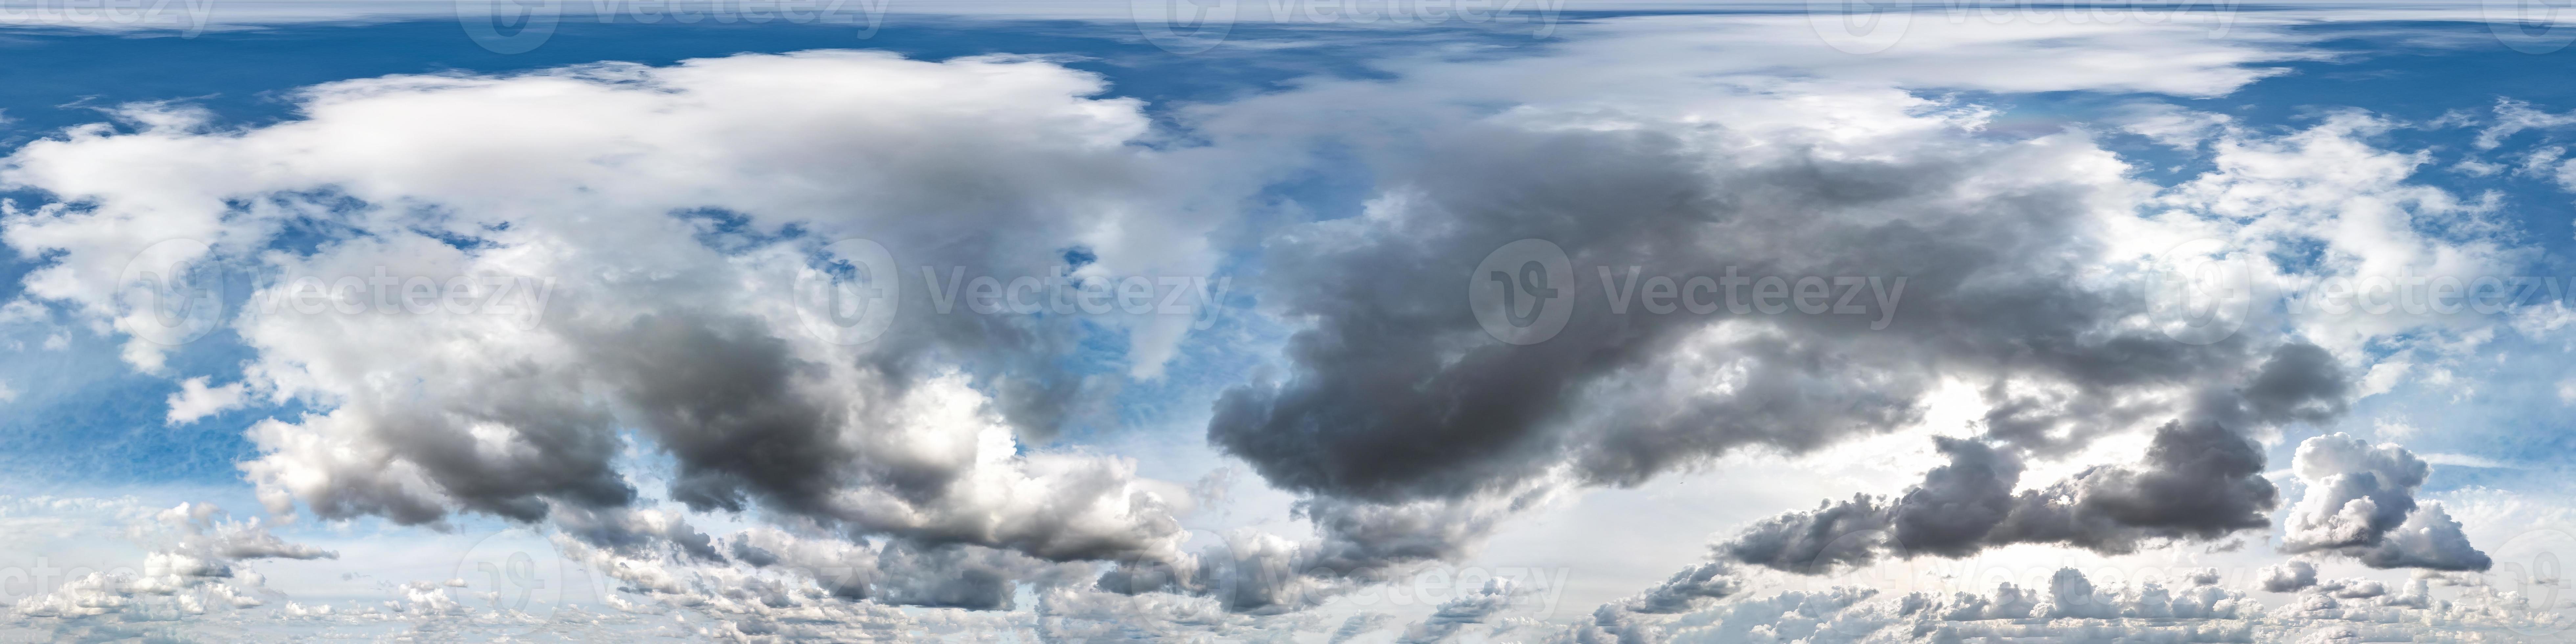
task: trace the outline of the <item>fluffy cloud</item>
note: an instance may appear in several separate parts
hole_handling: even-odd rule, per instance
[[[1912,89],[2153,91],[2206,97],[2275,72],[2248,64],[2306,57],[2269,38],[2209,39],[2182,28],[2058,24],[2021,29],[1928,25],[1905,57],[1818,56],[1809,35],[1766,17],[1605,22],[1557,55],[1438,68],[1394,65],[1399,81],[1320,81],[1269,97],[1179,110],[1210,147],[1169,146],[1137,101],[1102,98],[1102,79],[1041,60],[987,56],[934,63],[847,51],[342,82],[300,93],[301,119],[224,129],[184,106],[140,105],[12,155],[0,180],[56,199],[6,214],[0,242],[48,261],[26,288],[130,335],[126,359],[157,371],[166,352],[123,269],[134,260],[250,275],[257,291],[229,323],[258,355],[240,382],[185,381],[166,418],[181,424],[271,393],[315,410],[252,428],[260,456],[242,467],[274,511],[438,526],[465,512],[552,524],[562,551],[617,581],[610,603],[631,616],[686,611],[711,620],[669,633],[722,640],[898,640],[965,631],[1053,640],[1279,636],[1294,612],[1425,562],[1464,558],[1511,517],[1585,486],[1631,486],[1745,452],[1797,455],[1922,425],[1932,391],[1964,383],[1989,410],[1914,487],[1772,517],[1720,546],[1728,560],[1689,567],[1564,634],[1579,641],[1960,639],[2273,638],[2290,622],[2252,624],[2255,606],[2199,577],[2187,588],[2100,588],[2073,571],[1990,594],[1884,596],[1866,588],[1750,598],[1736,564],[1807,572],[1889,556],[1964,556],[2001,545],[2047,543],[2118,554],[2266,526],[2278,500],[2256,440],[2284,423],[2334,421],[2354,398],[2360,345],[2438,321],[2408,316],[2274,325],[2258,311],[2227,337],[2179,343],[2136,279],[2177,238],[2243,242],[2242,259],[2316,243],[2320,266],[2254,265],[2259,278],[2286,284],[2328,273],[2494,267],[2495,248],[2401,233],[2483,207],[2404,181],[2424,157],[2368,146],[2390,123],[2346,112],[2282,137],[2240,131],[2225,117],[2143,108],[2131,131],[2208,149],[2218,172],[2165,191],[2079,131],[1999,135],[1987,107],[1919,97]],[[1358,215],[1261,229],[1261,305],[1293,327],[1279,372],[1259,370],[1217,401],[1206,437],[1292,494],[1315,539],[1238,530],[1221,547],[1182,553],[1178,487],[1140,480],[1135,462],[1047,445],[1131,380],[1157,377],[1195,317],[984,315],[938,310],[948,275],[1210,275],[1246,187],[1306,149],[1356,141],[1372,186]],[[2446,513],[2413,500],[2423,465],[2402,450],[2323,456],[2309,475],[2284,547],[2349,555],[2375,566],[2484,567]],[[1864,316],[1606,310],[1647,276],[1866,276],[1895,308]],[[1568,328],[1536,346],[1496,344],[1457,293],[1480,258],[1531,237],[1563,247],[1576,269]],[[840,344],[793,295],[813,275],[900,289],[897,317],[875,342]],[[381,294],[307,290],[297,276],[514,285],[499,307],[392,311]],[[2364,580],[2315,581],[2289,582],[2316,613],[2453,609]],[[1445,605],[1399,637],[1440,642],[1491,625],[1513,590],[1497,585]],[[2025,486],[2024,472],[2124,432],[2149,437],[2144,457]],[[168,563],[210,573],[218,561],[315,553],[278,542],[226,537]],[[440,585],[400,585],[399,613],[471,620]],[[881,241],[901,274],[846,277],[865,260],[826,243],[848,236]],[[1824,79],[1782,77],[1741,53],[1792,45]],[[1125,347],[1100,371],[1061,368],[1098,343]],[[770,525],[711,534],[705,516],[748,513]],[[1393,623],[1363,614],[1331,630],[1340,641]],[[1348,112],[1384,118],[1386,131],[1339,131]],[[309,250],[276,243],[314,229],[338,231]]]
[[[2415,497],[2432,468],[2411,452],[2391,442],[2373,445],[2342,432],[2308,439],[2300,445],[2292,467],[2308,488],[2283,525],[2281,550],[2292,553],[2329,552],[2351,556],[2374,568],[2423,568],[2441,570],[2486,570],[2492,563],[2487,555],[2471,546],[2458,523],[2437,503],[2418,503]]]
[[[1983,443],[1945,438],[1938,445],[1951,462],[1927,473],[1924,481],[1892,500],[1865,495],[1810,511],[1786,513],[1757,523],[1718,548],[1735,560],[1798,573],[1819,574],[1867,563],[1883,555],[1961,557],[1992,547],[2020,543],[2061,544],[2115,554],[2132,552],[2153,541],[2218,539],[2238,530],[2265,526],[2277,492],[2260,476],[2262,459],[2254,444],[2214,423],[2176,423],[2158,429],[2145,461],[2133,466],[2098,466],[2047,486],[2013,493],[2022,469],[2018,460]]]
[[[1076,419],[1098,381],[1049,367],[1092,327],[1063,318],[942,311],[912,280],[952,273],[1047,276],[1076,248],[1090,255],[1075,275],[1206,275],[1184,198],[1153,190],[1155,153],[1134,143],[1148,128],[1135,100],[1095,99],[1101,79],[1045,62],[1002,57],[920,63],[878,53],[819,52],[700,60],[663,68],[609,64],[505,76],[407,76],[339,82],[300,93],[302,119],[246,130],[212,129],[186,108],[134,105],[123,113],[133,132],[100,125],[24,146],[0,173],[12,186],[45,190],[59,201],[7,215],[6,241],[21,252],[59,258],[27,279],[29,295],[68,302],[122,325],[155,321],[117,297],[120,264],[173,235],[207,242],[167,258],[175,266],[238,268],[259,287],[228,321],[258,354],[248,386],[312,405],[312,414],[260,422],[249,434],[262,455],[241,467],[273,511],[437,524],[460,510],[529,521],[564,513],[574,534],[614,547],[636,532],[691,540],[701,557],[721,556],[699,536],[630,511],[644,495],[619,469],[628,428],[676,469],[661,493],[695,511],[767,510],[921,544],[990,546],[1052,560],[1174,556],[1170,501],[1139,486],[1127,460],[1026,448]],[[903,291],[884,337],[855,344],[813,328],[816,311],[795,299],[800,276]],[[1192,322],[1188,316],[1106,316],[1093,320],[1156,357]],[[826,243],[844,237],[867,237],[901,257],[894,276],[827,277],[859,260]],[[241,383],[208,390],[200,381],[172,401],[174,423],[237,404]],[[284,229],[314,226],[347,231],[304,253],[267,247]],[[159,348],[138,334],[127,353],[140,367],[156,366]],[[437,307],[383,285],[426,288]]]
[[[2290,560],[2277,565],[2267,566],[2261,569],[2259,582],[2262,589],[2272,592],[2293,592],[2314,586],[2317,582],[2317,571],[2313,564],[2299,560]]]
[[[187,424],[211,415],[246,404],[248,392],[245,383],[238,382],[218,387],[208,387],[210,378],[199,377],[186,380],[181,383],[181,391],[172,394],[166,402],[169,408],[165,421],[173,425]]]
[[[2173,586],[2152,581],[2104,586],[2071,568],[2044,575],[2037,586],[2002,583],[1985,592],[1916,592],[1899,594],[1854,587],[1789,592],[1746,598],[1678,616],[1643,615],[1606,605],[1586,623],[1558,629],[1558,641],[1636,644],[1664,642],[1956,642],[1988,638],[2083,642],[2140,641],[2294,641],[2321,633],[2343,633],[2341,641],[2422,638],[2438,641],[2477,641],[2508,629],[2535,635],[2551,632],[2529,620],[2554,618],[2549,612],[2532,610],[2525,597],[2480,587],[2467,587],[2455,601],[2431,597],[2432,580],[2414,578],[2393,588],[2376,581],[2347,579],[2313,584],[2284,605],[2270,608],[2243,593],[2191,578]]]
[[[218,507],[205,504],[183,504],[157,512],[129,528],[130,534],[155,547],[146,554],[142,568],[91,572],[18,600],[12,608],[14,626],[51,629],[58,640],[107,640],[138,630],[136,624],[263,606],[261,595],[273,595],[262,575],[242,568],[243,562],[267,559],[306,560],[336,558],[335,552],[285,541],[271,533],[261,519],[232,520]]]

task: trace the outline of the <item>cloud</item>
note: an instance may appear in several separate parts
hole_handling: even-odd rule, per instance
[[[2265,527],[2277,493],[2260,475],[2263,459],[2253,443],[2215,424],[2174,422],[2156,431],[2145,460],[2133,466],[2094,466],[2060,482],[2014,493],[2022,467],[2017,459],[1980,442],[1939,438],[1939,448],[1951,461],[1927,473],[1924,480],[1893,500],[1864,494],[1810,511],[1786,513],[1757,522],[1717,548],[1736,561],[1804,574],[1822,574],[1871,562],[1886,555],[1962,557],[1993,547],[2023,543],[2057,544],[2122,555],[2157,541],[2212,541],[2244,529]]]
[[[2236,377],[2271,356],[2273,338],[2242,334],[2209,344],[2177,346],[2158,329],[2133,325],[2145,308],[2133,295],[2059,279],[2068,264],[2099,260],[2103,210],[2137,194],[2088,141],[2061,135],[1999,146],[1954,137],[1959,123],[1942,118],[1880,116],[1883,135],[1826,136],[1785,123],[1749,122],[1732,127],[1627,126],[1600,130],[1546,126],[1516,118],[1423,133],[1435,162],[1399,166],[1366,216],[1320,223],[1275,243],[1271,251],[1310,259],[1274,267],[1258,281],[1281,318],[1313,321],[1290,338],[1288,374],[1228,391],[1209,426],[1210,439],[1278,485],[1303,492],[1385,502],[1480,495],[1562,469],[1584,484],[1630,485],[1740,449],[1808,450],[1918,422],[1924,395],[1945,378],[1994,387],[1996,403],[2027,402],[2023,427],[2047,427],[2100,410],[2112,418],[2072,435],[2017,431],[2008,440],[2055,445],[2145,420],[2156,398],[2175,399],[2189,383]],[[1652,276],[1797,275],[1907,277],[1901,308],[1883,331],[1863,316],[1647,313],[1607,311],[1621,270]],[[1577,268],[1568,327],[1544,342],[1520,347],[1491,342],[1455,294],[1479,260],[1508,242],[1543,238],[1564,249]],[[2008,400],[2006,391],[2065,392],[2055,399]],[[1996,184],[1967,179],[2014,176]]]
[[[131,630],[135,624],[258,607],[267,603],[259,597],[276,593],[266,587],[264,577],[243,567],[244,562],[268,559],[337,559],[338,553],[284,540],[271,533],[262,519],[232,520],[216,505],[185,503],[155,512],[127,529],[142,542],[154,544],[140,570],[124,568],[84,573],[52,588],[37,588],[11,606],[18,626],[51,628],[57,640],[80,640]]]
[[[2264,590],[2272,592],[2293,592],[2314,586],[2317,582],[2317,571],[2313,564],[2299,560],[2291,560],[2281,564],[2263,567],[2260,572],[2260,585]]]
[[[2122,554],[2167,541],[2211,541],[2266,524],[2277,499],[2256,440],[2283,424],[2337,419],[2354,397],[2346,350],[2421,319],[2317,329],[2256,319],[2210,343],[2178,343],[2137,288],[2151,267],[2134,246],[2201,234],[2275,242],[2345,230],[2412,230],[2402,213],[2475,214],[2440,191],[2401,185],[2422,159],[2361,144],[2388,124],[2346,113],[2280,138],[2237,132],[2205,114],[2167,114],[2138,132],[2208,147],[2221,172],[2165,192],[2081,133],[1996,134],[1991,110],[1908,90],[2225,92],[2272,73],[2248,63],[2316,57],[2271,38],[2217,39],[2165,28],[1929,26],[1904,57],[1829,54],[1777,16],[1603,22],[1555,55],[1450,67],[1390,61],[1397,80],[1317,81],[1272,96],[1176,110],[1209,147],[1172,143],[1137,101],[1105,97],[1101,78],[1035,58],[979,57],[933,63],[845,52],[355,80],[298,93],[299,119],[235,130],[208,129],[201,110],[151,104],[25,147],[0,177],[58,200],[8,214],[0,242],[53,263],[28,276],[28,291],[134,336],[148,320],[117,271],[165,233],[207,242],[174,262],[248,273],[257,292],[228,323],[258,355],[235,384],[184,381],[167,418],[184,424],[268,391],[314,410],[252,427],[260,456],[242,467],[273,511],[440,526],[465,513],[551,524],[565,553],[614,578],[619,611],[696,611],[716,639],[901,639],[922,631],[1013,633],[1050,641],[1271,635],[1295,611],[1425,562],[1465,558],[1513,517],[1580,488],[1632,486],[1744,452],[1798,456],[1865,437],[1921,429],[1932,391],[1965,383],[1992,409],[1915,486],[1771,517],[1721,547],[1723,555],[1598,612],[1572,636],[1588,641],[1887,633],[2012,639],[2071,629],[2178,639],[2189,626],[2119,619],[2236,619],[2247,606],[2206,581],[2182,590],[2099,587],[2073,571],[1988,595],[1883,597],[1867,588],[1749,599],[1736,564],[1807,571],[1890,556],[1964,556],[2006,544],[2054,544]],[[1142,480],[1136,463],[1048,442],[1097,417],[1123,381],[1159,377],[1197,317],[994,316],[935,311],[944,267],[980,274],[1208,275],[1224,264],[1211,236],[1268,238],[1250,284],[1268,315],[1293,327],[1280,364],[1224,391],[1205,427],[1209,441],[1293,495],[1314,540],[1238,530],[1222,548],[1181,552],[1181,487]],[[1647,276],[1782,275],[1881,279],[1880,316],[1608,312],[1625,266]],[[1481,257],[1530,237],[1563,247],[1576,267],[1569,327],[1537,346],[1495,344],[1457,294]],[[902,261],[898,319],[873,343],[834,343],[790,296],[800,281],[860,263],[825,244],[849,236],[880,241]],[[1267,228],[1234,216],[1252,178],[1314,160],[1279,151],[1356,142],[1372,187],[1364,212]],[[385,274],[515,286],[508,311],[416,312],[325,293],[326,313],[293,311],[298,277]],[[2466,562],[2457,524],[2428,504],[2375,531],[2365,562],[2441,567]],[[2478,267],[2491,256],[2399,235],[2331,237],[2323,255],[2361,267]],[[2149,436],[2144,456],[2023,487],[2025,470],[2123,432]],[[1404,630],[1407,640],[1441,641],[1493,620],[1511,589],[1490,587]],[[400,585],[402,611],[466,620],[442,586]],[[273,247],[289,223],[316,220],[353,231],[305,250]],[[158,371],[166,346],[129,337],[127,360]],[[1122,346],[1101,374],[1063,366],[1101,345]],[[706,530],[720,513],[770,524],[728,535]],[[1386,131],[1346,130],[1340,114],[1382,116]],[[1802,62],[1743,62],[1795,43]]]
[[[1385,613],[1363,612],[1352,616],[1343,621],[1341,625],[1335,628],[1328,640],[1328,644],[1342,644],[1367,633],[1383,628],[1393,621],[1392,616]]]
[[[2374,445],[2347,434],[2335,433],[2302,441],[2292,466],[2307,491],[2284,522],[2280,549],[2288,553],[2333,553],[2353,557],[2374,568],[2422,568],[2438,570],[2486,570],[2491,564],[2490,558],[2470,545],[2460,526],[2438,503],[2418,503],[2415,497],[2431,471],[2429,464],[2393,442]]]
[[[219,387],[208,387],[209,377],[199,377],[186,380],[181,383],[181,391],[172,394],[167,400],[168,410],[165,422],[172,425],[183,425],[223,411],[243,406],[247,400],[246,383],[237,382]]]
[[[2075,569],[2057,569],[2028,586],[2008,582],[1975,591],[1898,592],[1859,587],[1784,592],[1740,599],[1675,616],[1637,614],[1608,604],[1583,623],[1556,628],[1557,641],[1607,643],[1804,641],[1825,644],[1872,642],[1943,642],[2003,639],[2042,641],[2293,641],[2324,631],[2366,641],[2399,641],[2417,638],[2473,640],[2517,627],[2529,632],[2553,618],[2518,595],[2475,586],[2463,588],[2456,600],[2434,599],[2429,579],[2412,579],[2392,586],[2375,580],[2347,579],[2319,582],[2311,578],[2291,603],[2271,608],[2243,593],[2200,582],[2171,587],[2155,581],[2102,585]]]
[[[179,235],[208,243],[170,258],[176,265],[244,271],[257,289],[224,319],[258,355],[238,384],[184,383],[170,418],[179,423],[234,405],[247,389],[305,402],[313,412],[261,421],[247,432],[261,455],[240,466],[273,512],[439,525],[461,511],[531,522],[560,514],[570,532],[618,548],[638,538],[683,540],[702,559],[722,556],[707,539],[640,506],[654,492],[699,512],[767,511],[912,543],[924,554],[952,544],[997,548],[1054,561],[1177,556],[1169,488],[1140,486],[1132,460],[1043,448],[1107,384],[1055,366],[1096,329],[1128,337],[1143,354],[1177,341],[1189,316],[1111,315],[1088,319],[941,311],[920,283],[922,265],[990,275],[1051,275],[1071,247],[1091,253],[1084,275],[1205,275],[1211,265],[1185,197],[1157,190],[1159,155],[1136,142],[1150,129],[1135,100],[1099,98],[1101,78],[1042,61],[998,56],[926,63],[875,52],[811,52],[695,60],[664,67],[608,63],[501,76],[401,76],[327,83],[296,94],[302,118],[236,132],[204,129],[200,113],[176,106],[127,106],[131,133],[97,125],[26,145],[9,158],[0,179],[58,200],[7,214],[6,243],[56,260],[28,277],[28,294],[69,303],[93,316],[139,324],[153,320],[114,297],[116,268],[158,239]],[[869,238],[902,258],[876,285],[901,290],[896,323],[872,342],[842,344],[794,302],[800,277],[858,260],[826,245],[847,236]],[[627,431],[674,469],[663,490],[639,490],[622,470]],[[325,220],[352,232],[300,253],[268,247],[288,220]],[[918,601],[988,603],[997,579],[977,597],[920,587]],[[136,337],[127,355],[149,369],[165,347]],[[378,287],[388,283],[437,295],[435,307]]]
[[[2493,108],[2496,119],[2494,123],[2479,131],[2473,144],[2479,149],[2493,149],[2499,147],[2504,139],[2523,131],[2537,129],[2546,130],[2576,125],[2576,113],[2566,114],[2555,114],[2534,108],[2526,101],[2499,97]]]

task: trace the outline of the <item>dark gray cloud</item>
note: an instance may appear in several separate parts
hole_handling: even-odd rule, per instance
[[[1818,574],[1871,562],[1884,555],[1963,557],[1991,547],[2022,543],[2060,544],[2117,555],[2160,541],[2211,541],[2241,530],[2268,526],[2268,513],[2277,505],[2277,491],[2261,474],[2264,459],[2254,442],[2212,423],[2175,421],[2156,430],[2145,458],[2136,464],[2096,466],[2045,487],[2013,493],[2022,470],[2018,459],[1982,442],[1942,438],[1936,446],[1950,461],[1926,473],[1924,480],[1892,499],[1864,494],[1809,511],[1789,512],[1757,522],[1717,548],[1733,560],[1791,572]]]
[[[1902,141],[1903,154],[1829,154],[1829,143],[1767,132],[1761,137],[1712,126],[1683,133],[1651,129],[1538,132],[1492,125],[1425,134],[1430,162],[1390,167],[1380,180],[1389,198],[1366,217],[1318,223],[1270,244],[1264,303],[1288,319],[1313,321],[1289,340],[1284,377],[1231,389],[1217,404],[1208,435],[1276,485],[1299,492],[1385,502],[1491,494],[1561,468],[1582,483],[1625,486],[1747,446],[1799,452],[1918,421],[1926,393],[1943,377],[1996,386],[2016,381],[2059,393],[2053,400],[2028,400],[1995,430],[1999,442],[2060,444],[2125,426],[2090,422],[2073,436],[2027,429],[2071,415],[2135,404],[2136,394],[2238,380],[2272,355],[2272,339],[2249,333],[2192,345],[2122,321],[2145,310],[2137,292],[2080,285],[2076,258],[2097,254],[2093,184],[2040,181],[1997,188],[1969,178],[2059,152],[2046,145],[2007,147],[1943,140]],[[1647,276],[1871,276],[1908,278],[1890,325],[1872,331],[1873,315],[1732,314],[1610,312],[1608,301],[1631,265]],[[1516,347],[1487,338],[1460,295],[1474,266],[1506,243],[1532,237],[1563,247],[1576,269],[1568,326],[1544,342]],[[2248,392],[2249,399],[2314,398],[2319,383],[2285,376]],[[1758,139],[1775,154],[1709,154]],[[2265,417],[2313,411],[2264,403],[2247,412]],[[2126,411],[2134,418],[2180,415],[2179,408]]]

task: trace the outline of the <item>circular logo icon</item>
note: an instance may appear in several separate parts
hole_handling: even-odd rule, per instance
[[[2242,261],[2231,256],[2225,243],[2215,239],[2197,239],[2174,246],[2151,264],[2145,285],[2149,316],[2167,336],[2187,344],[2206,345],[2231,337],[2243,325],[2253,299],[2250,272]]]
[[[545,44],[555,30],[560,17],[562,0],[452,0],[461,28],[477,45],[491,52],[504,55],[524,53]]]
[[[1847,54],[1864,55],[1885,51],[1900,42],[1910,26],[1913,14],[1910,0],[1807,0],[1807,18],[1811,28],[1824,43]]]
[[[1174,54],[1187,55],[1205,52],[1224,42],[1237,17],[1238,9],[1235,0],[1130,0],[1131,17],[1142,35],[1157,47]]]
[[[2500,43],[2517,52],[2535,55],[2554,53],[2576,42],[2576,24],[2562,24],[2562,20],[2576,23],[2576,0],[2481,0],[2481,16]]]
[[[563,556],[545,535],[526,528],[512,527],[486,536],[474,544],[459,561],[445,585],[463,590],[467,598],[463,603],[469,607],[534,615],[551,615],[572,601],[586,599],[575,593],[592,589],[585,568]]]
[[[1546,341],[1565,328],[1573,308],[1574,278],[1569,256],[1558,246],[1546,240],[1526,239],[1507,244],[1490,253],[1468,278],[1467,301],[1480,325],[1497,340],[1516,345],[1528,345]]]
[[[2494,590],[2518,593],[2527,600],[2525,619],[2510,620],[2511,629],[2525,636],[2548,636],[2567,631],[2576,621],[2570,610],[2571,591],[2567,585],[2572,563],[2576,563],[2576,531],[2564,526],[2545,526],[2523,532],[2495,547],[2491,553],[2492,566],[2486,574]]]
[[[170,239],[148,246],[125,265],[116,284],[115,297],[124,315],[118,322],[119,327],[133,337],[168,346],[182,345],[203,337],[222,321],[224,275],[218,268],[198,261],[211,253],[210,245],[195,239]]]
[[[870,239],[845,239],[825,247],[826,263],[821,269],[811,266],[801,269],[793,287],[796,307],[809,332],[833,344],[854,345],[873,341],[891,327],[899,301],[899,273],[888,249]]]

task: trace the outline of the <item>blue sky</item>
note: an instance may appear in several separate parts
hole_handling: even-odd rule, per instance
[[[2519,574],[2576,544],[2568,470],[2576,317],[2549,284],[2576,292],[2575,61],[2544,39],[2507,41],[2476,8],[2383,4],[2200,7],[2155,21],[2065,21],[2069,14],[2142,16],[2129,5],[2004,6],[1993,20],[1926,4],[1859,51],[1803,7],[1569,1],[1487,23],[1277,19],[1261,4],[1201,3],[1236,16],[1218,38],[1173,38],[1124,3],[899,5],[883,21],[603,22],[569,8],[530,49],[476,41],[448,5],[277,3],[215,8],[211,30],[12,19],[0,36],[0,190],[0,544],[0,633],[77,641],[648,637],[696,641],[1741,641],[1757,628],[1818,642],[2013,635],[2061,641],[2239,628],[2258,641],[2546,639],[2571,603]],[[1648,276],[1910,277],[1880,330],[1829,313],[1634,313],[1621,305],[1620,267]],[[2287,295],[2416,276],[2538,278],[2533,295],[2499,311],[2318,313]],[[1495,334],[1479,262],[1539,266],[1496,279],[1531,288],[1553,256],[1572,312],[1533,343]],[[370,273],[445,287],[472,310],[293,308],[298,278],[329,286]],[[181,339],[132,299],[135,269],[192,266],[221,293],[224,315]],[[2254,290],[2209,338],[2180,326],[2157,289],[2210,267]],[[1019,276],[1042,299],[1134,279],[1180,307],[1010,309]],[[883,274],[900,304],[854,337],[827,292]],[[941,288],[994,276],[998,313]],[[463,294],[448,279],[493,279],[532,290]]]

